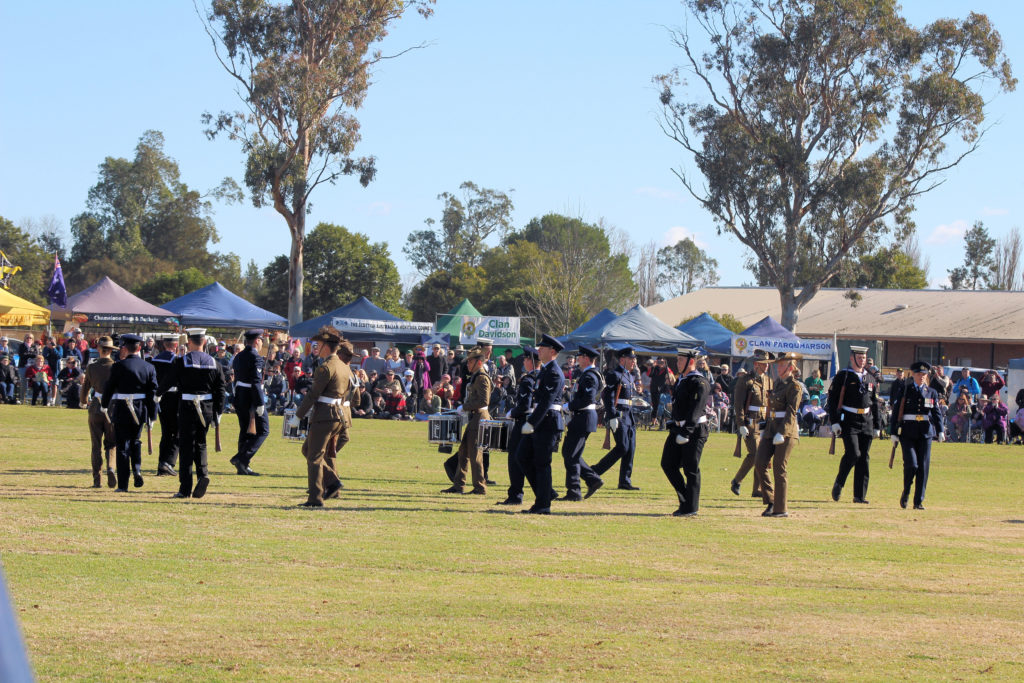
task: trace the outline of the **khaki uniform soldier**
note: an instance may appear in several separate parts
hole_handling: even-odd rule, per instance
[[[769,396],[772,390],[772,379],[767,371],[768,365],[774,358],[774,354],[758,349],[754,353],[753,372],[736,381],[732,404],[734,415],[734,423],[737,427],[737,445],[735,456],[740,457],[741,444],[745,447],[746,455],[731,483],[732,494],[739,495],[741,483],[749,471],[754,468],[761,422],[765,420]],[[754,469],[752,497],[761,497],[761,484],[759,472]]]
[[[114,362],[111,356],[115,345],[109,336],[101,336],[97,343],[99,358],[86,366],[84,379],[80,389],[80,402],[84,404],[88,401],[88,423],[91,440],[91,453],[93,480],[93,488],[101,487],[101,469],[103,465],[103,454],[105,451],[108,488],[113,488],[118,484],[112,464],[115,442],[113,425],[101,409],[102,392],[108,380]],[[90,388],[94,394],[89,401]]]
[[[486,484],[482,450],[478,446],[479,421],[490,419],[488,408],[492,386],[490,378],[482,368],[488,353],[478,345],[467,356],[466,367],[471,376],[468,380],[462,409],[470,416],[458,452],[458,462],[452,486],[441,492],[446,493],[463,493],[463,488],[471,468],[473,485],[472,494],[482,495],[486,494]]]
[[[762,498],[767,506],[762,516],[779,517],[788,517],[787,500],[788,477],[787,470],[789,456],[799,439],[799,406],[804,390],[803,384],[793,378],[793,371],[802,355],[790,352],[783,355],[777,360],[778,379],[770,395],[765,430],[761,433],[755,464],[761,484]],[[768,463],[772,464],[775,486],[768,477]]]
[[[352,375],[348,362],[353,354],[352,346],[337,329],[331,326],[324,326],[311,340],[319,343],[318,356],[324,360],[314,372],[313,384],[296,411],[295,422],[310,414],[308,434],[301,451],[307,460],[308,488],[308,499],[299,507],[312,508],[322,508],[324,499],[336,497],[342,486],[332,463],[327,463],[327,452],[332,441],[335,442],[335,453],[349,441],[348,430],[351,425],[351,414],[348,399],[352,385]]]

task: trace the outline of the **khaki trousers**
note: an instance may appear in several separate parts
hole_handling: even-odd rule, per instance
[[[337,448],[341,447],[348,441],[347,430],[342,421],[321,421],[310,424],[306,439],[301,450],[307,461],[308,487],[308,502],[323,504],[323,496],[326,488],[333,488],[339,481],[334,466],[334,457],[329,464],[327,458],[328,447],[337,439]]]
[[[487,409],[483,409],[471,417],[467,424],[458,452],[458,461],[456,474],[452,484],[457,487],[463,487],[471,470],[472,476],[472,482],[474,489],[486,489],[486,480],[484,471],[483,452],[478,446],[479,424],[481,420],[490,420]]]
[[[753,469],[753,483],[752,496],[757,496],[761,495],[761,474],[755,467],[759,431],[758,426],[755,424],[748,428],[748,434],[743,440],[746,452],[746,455],[733,479],[737,482],[742,482],[746,475]]]
[[[88,415],[88,423],[91,440],[91,461],[93,474],[100,474],[103,470],[104,459],[103,455],[105,451],[106,468],[111,470],[115,447],[115,438],[112,424],[108,421],[98,409],[90,408]]]
[[[775,433],[770,429],[763,431],[758,447],[755,466],[756,476],[761,476],[761,490],[763,502],[767,504],[773,504],[773,513],[779,513],[788,512],[787,505],[787,492],[788,486],[787,469],[789,456],[798,441],[797,437],[786,437],[783,443],[776,445],[771,444]],[[768,468],[770,462],[775,482],[774,488],[768,476]]]

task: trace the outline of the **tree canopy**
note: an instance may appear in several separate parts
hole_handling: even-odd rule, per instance
[[[878,245],[889,235],[901,242],[914,227],[910,218],[917,197],[941,184],[943,175],[980,144],[985,111],[984,88],[1012,91],[1016,84],[999,35],[984,15],[972,13],[962,20],[941,19],[919,30],[908,25],[894,3],[869,0],[719,0],[684,0],[697,33],[675,30],[671,37],[682,52],[684,65],[655,79],[661,85],[662,129],[692,156],[703,182],[684,170],[675,171],[686,188],[714,218],[719,229],[733,235],[752,252],[747,265],[780,291],[783,326],[794,328],[800,308],[839,272],[844,259],[866,239]],[[701,53],[696,36],[709,38],[711,49]]]
[[[224,133],[239,143],[246,158],[245,181],[255,207],[270,205],[284,218],[291,236],[288,283],[288,320],[294,325],[303,319],[303,250],[311,193],[322,183],[333,183],[344,176],[356,176],[365,187],[376,174],[375,158],[353,156],[360,137],[360,125],[354,113],[363,103],[369,86],[371,68],[386,57],[371,47],[387,35],[389,25],[414,6],[423,17],[431,15],[433,0],[295,0],[284,5],[264,0],[212,0],[204,21],[219,63],[234,79],[244,109],[202,116],[209,138]]]
[[[950,282],[950,289],[968,289],[972,290],[989,289],[990,279],[997,264],[995,256],[996,240],[990,237],[987,229],[981,221],[977,221],[964,235],[964,261],[962,265],[948,271]]]
[[[682,295],[703,287],[716,285],[719,279],[717,269],[718,265],[717,260],[709,256],[690,238],[685,238],[673,244],[662,248],[657,252],[658,284],[665,289],[670,297]]]

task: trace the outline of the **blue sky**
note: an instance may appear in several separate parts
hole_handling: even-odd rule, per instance
[[[359,116],[364,134],[356,153],[378,157],[378,179],[366,189],[350,178],[316,191],[309,225],[328,220],[387,242],[403,276],[413,271],[401,252],[408,233],[440,214],[439,192],[456,191],[462,181],[511,192],[516,227],[548,212],[567,213],[620,228],[636,243],[665,245],[690,235],[718,260],[722,285],[738,285],[753,279],[743,267],[743,247],[733,238],[717,235],[710,217],[686,195],[670,169],[689,163],[681,149],[660,133],[656,90],[650,79],[681,61],[665,30],[687,21],[682,6],[673,0],[518,1],[441,0],[429,21],[410,14],[397,25],[383,47],[394,51],[425,41],[430,46],[381,65]],[[210,142],[202,135],[201,113],[237,108],[231,82],[218,65],[190,1],[2,3],[0,17],[0,214],[14,221],[52,216],[64,225],[81,210],[105,156],[131,157],[139,136],[149,128],[165,133],[165,151],[178,161],[184,181],[198,190],[211,188],[227,175],[240,180],[243,157],[229,140]],[[945,185],[919,201],[915,217],[922,246],[931,263],[930,280],[936,286],[960,260],[961,234],[978,219],[997,237],[1021,223],[1015,202],[1022,184],[1016,161],[1022,157],[1020,90],[994,99],[982,148],[949,174]],[[215,208],[221,248],[263,265],[289,248],[286,224],[271,208],[255,209],[249,204]],[[905,15],[915,24],[974,11],[986,13],[1000,31],[1014,67],[1024,70],[1024,23],[1016,3],[981,0],[970,2],[904,2]]]

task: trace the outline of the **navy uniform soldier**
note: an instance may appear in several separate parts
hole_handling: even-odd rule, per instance
[[[765,420],[765,414],[769,395],[772,389],[772,380],[767,371],[768,365],[774,358],[774,354],[757,348],[754,353],[753,371],[737,381],[734,390],[732,407],[734,412],[734,419],[737,426],[737,437],[745,448],[746,455],[731,482],[731,490],[734,495],[740,495],[740,485],[747,473],[754,469],[752,497],[761,498],[759,474],[754,467],[761,421]]]
[[[698,513],[701,481],[700,462],[702,451],[708,437],[709,428],[705,411],[711,390],[709,382],[696,368],[700,353],[693,349],[679,349],[677,356],[677,368],[679,377],[673,390],[673,399],[669,432],[664,445],[661,466],[663,471],[675,490],[680,504],[673,515],[691,517]]]
[[[585,345],[579,345],[577,363],[581,371],[566,409],[569,419],[562,448],[562,455],[566,471],[566,492],[563,500],[578,501],[589,497],[604,485],[600,477],[582,458],[587,439],[597,428],[597,411],[602,382],[600,373],[594,364],[599,355],[597,351]],[[587,493],[581,496],[581,479],[587,483]]]
[[[343,487],[336,470],[333,457],[327,458],[332,444],[335,454],[349,441],[348,430],[351,425],[351,411],[348,398],[353,384],[353,377],[348,362],[353,357],[353,347],[335,327],[327,325],[322,327],[311,340],[319,342],[318,355],[321,361],[314,372],[312,385],[292,419],[297,422],[306,415],[310,415],[308,434],[301,450],[307,461],[308,498],[300,507],[322,509],[324,499],[334,498]]]
[[[178,410],[179,396],[178,387],[165,384],[173,362],[177,356],[178,342],[178,334],[161,335],[157,342],[161,350],[149,360],[155,368],[159,387],[166,387],[159,400],[158,413],[161,430],[157,476],[175,475],[174,467],[177,462],[179,448],[177,443],[178,425]]]
[[[853,502],[867,504],[866,498],[869,478],[869,454],[872,438],[878,436],[881,428],[881,419],[878,408],[877,381],[866,369],[867,347],[851,346],[849,367],[837,373],[829,387],[827,407],[833,434],[842,436],[844,452],[832,490],[832,500],[838,501],[851,469],[854,473]]]
[[[110,336],[101,336],[97,341],[98,358],[87,366],[84,379],[80,389],[80,403],[88,403],[88,422],[91,440],[91,455],[93,479],[93,488],[99,488],[105,452],[107,481],[108,487],[113,488],[118,484],[113,467],[114,462],[115,437],[112,424],[101,408],[102,392],[106,385],[114,362],[111,355],[116,346]],[[89,400],[90,389],[93,397]]]
[[[144,482],[141,470],[141,435],[143,427],[154,419],[156,412],[155,394],[157,387],[156,374],[153,366],[141,358],[140,351],[143,342],[142,337],[134,334],[122,334],[120,339],[125,357],[112,366],[109,378],[102,392],[101,408],[109,414],[115,433],[116,458],[118,491],[127,492],[129,471],[132,475],[135,488],[142,487]]]
[[[904,481],[900,502],[902,509],[907,507],[911,485],[914,484],[914,508],[922,511],[929,471],[932,439],[937,437],[940,442],[945,441],[943,422],[938,403],[940,394],[928,384],[929,364],[919,361],[911,365],[913,382],[909,383],[899,382],[893,384],[892,404],[895,408],[891,414],[890,431],[894,444],[899,443],[902,449]]]
[[[521,505],[523,500],[525,476],[517,456],[517,450],[522,438],[522,430],[533,407],[533,395],[539,373],[538,367],[539,359],[537,349],[528,345],[523,345],[523,373],[516,388],[513,406],[509,414],[513,421],[508,442],[508,469],[510,481],[507,498],[503,501],[499,501],[497,505]]]
[[[633,411],[634,379],[632,373],[637,359],[632,348],[626,347],[617,352],[619,366],[605,373],[606,385],[603,394],[606,424],[613,433],[615,445],[593,468],[598,475],[603,474],[621,459],[618,488],[625,490],[640,490],[631,481],[635,449],[636,429]]]
[[[793,373],[802,355],[789,351],[777,358],[778,378],[771,392],[765,426],[759,441],[755,466],[758,470],[761,482],[762,498],[767,507],[761,516],[772,517],[788,517],[788,460],[799,439],[799,405],[805,390],[804,385],[795,379]],[[767,472],[770,463],[774,479],[774,488]]]
[[[561,404],[565,378],[557,363],[557,355],[564,347],[559,341],[545,334],[538,344],[538,354],[542,364],[533,396],[534,407],[522,429],[523,435],[532,437],[522,440],[517,449],[517,456],[535,494],[535,504],[523,512],[534,514],[550,514],[552,485],[551,458],[564,428]]]
[[[209,482],[207,447],[207,436],[211,423],[219,424],[224,405],[225,381],[222,367],[214,358],[203,351],[206,329],[191,328],[186,330],[188,338],[188,351],[183,355],[174,359],[169,370],[161,381],[157,394],[163,394],[160,405],[162,412],[166,409],[168,395],[178,394],[177,441],[180,449],[179,490],[174,494],[174,498],[201,498],[205,495]],[[192,469],[194,464],[196,474],[196,482],[193,489]]]
[[[266,402],[263,390],[263,379],[264,359],[261,354],[263,329],[251,329],[244,332],[245,348],[232,359],[231,365],[235,377],[234,403],[239,424],[238,451],[230,460],[239,475],[259,475],[249,467],[252,460],[269,434],[269,417],[266,411]]]
[[[487,353],[480,347],[476,347],[467,355],[466,368],[469,376],[466,382],[465,396],[462,408],[469,416],[458,452],[457,466],[452,486],[441,493],[462,493],[467,476],[472,473],[473,490],[469,493],[480,495],[486,495],[486,483],[483,453],[479,446],[479,424],[481,420],[490,420],[490,415],[488,409],[492,387],[490,378],[483,368]]]

